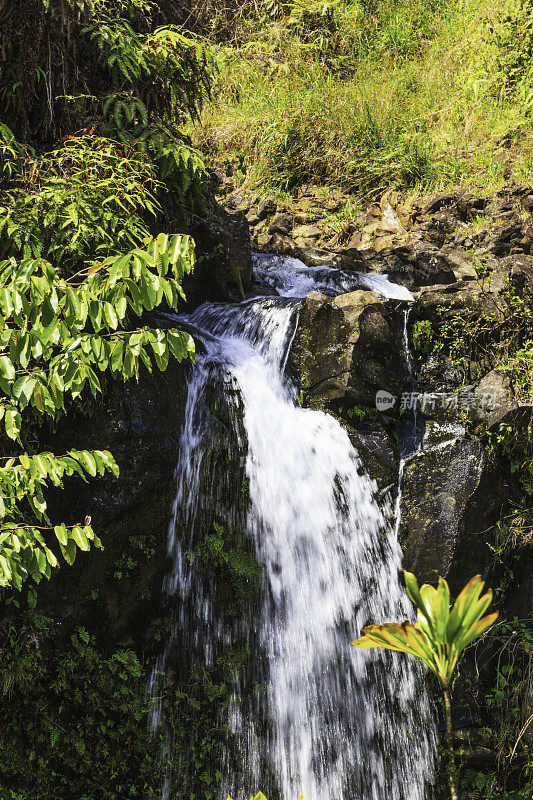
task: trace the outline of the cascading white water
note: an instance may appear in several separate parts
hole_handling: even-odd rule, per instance
[[[411,301],[414,297],[407,288],[389,281],[387,275],[371,273],[349,272],[326,266],[307,267],[302,261],[293,257],[285,257],[273,254],[255,254],[254,259],[254,271],[257,277],[276,288],[283,296],[301,298],[314,290],[336,295],[362,289],[372,290],[392,299]]]
[[[154,673],[152,692],[156,693],[171,648],[198,648],[209,666],[217,643],[230,644],[233,637],[244,634],[253,644],[251,684],[258,684],[253,702],[240,703],[241,684],[236,684],[229,720],[242,769],[235,773],[228,753],[224,786],[219,787],[221,799],[229,792],[237,800],[243,800],[261,789],[273,800],[295,800],[303,793],[306,800],[423,800],[433,770],[434,740],[422,675],[413,661],[397,654],[357,650],[349,645],[367,622],[405,619],[411,610],[399,580],[402,551],[376,499],[377,486],[366,474],[345,430],[328,413],[299,407],[294,389],[283,373],[294,322],[295,303],[271,298],[230,306],[206,304],[187,318],[198,329],[205,349],[191,373],[186,419],[177,474],[178,489],[168,542],[175,569],[167,580],[166,591],[178,595],[178,620],[172,637]],[[205,498],[201,481],[206,469],[217,471],[206,455],[212,430],[205,394],[214,378],[222,382],[229,407],[243,417],[236,430],[236,448],[246,460],[242,466],[249,481],[249,502],[243,521],[264,573],[260,613],[229,626],[212,604],[212,586],[206,585],[183,554],[189,545],[180,532],[186,530],[192,543],[200,527],[213,519],[202,505],[226,503],[230,519],[233,514],[231,478],[222,471],[211,478],[212,496]],[[186,798],[167,783],[162,798]],[[159,724],[161,710],[156,704],[153,725]]]

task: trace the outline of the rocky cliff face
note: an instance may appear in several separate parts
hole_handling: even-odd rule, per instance
[[[379,272],[410,288],[416,296],[405,327],[407,303],[384,299],[371,291],[360,290],[333,297],[314,292],[300,304],[298,325],[288,364],[304,403],[329,410],[343,421],[381,493],[395,496],[404,422],[414,415],[405,398],[418,394],[419,451],[405,465],[402,487],[402,523],[400,530],[405,552],[405,565],[427,581],[446,574],[457,587],[471,572],[489,567],[492,529],[510,502],[514,486],[507,461],[497,461],[487,448],[487,435],[504,422],[524,432],[530,424],[531,411],[516,399],[509,378],[482,360],[469,362],[467,374],[448,359],[416,351],[417,338],[431,324],[434,338],[449,327],[450,316],[467,310],[470,320],[485,319],[489,327],[501,325],[502,309],[509,289],[527,305],[533,290],[533,255],[529,255],[530,194],[521,186],[491,201],[466,195],[441,195],[406,206],[388,195],[380,206],[370,205],[352,239],[364,249],[320,250],[308,247],[287,222],[276,218],[276,203],[266,200],[246,210],[256,239],[256,226],[269,220],[269,229],[292,240],[281,247],[297,253],[309,263],[319,257],[321,264]],[[185,368],[172,367],[165,375],[144,376],[139,385],[113,386],[104,404],[92,417],[60,425],[57,435],[66,447],[81,444],[113,450],[122,470],[118,481],[93,482],[68,493],[69,508],[80,516],[88,512],[103,529],[152,532],[164,554],[165,521],[171,500],[178,439],[184,404]],[[189,287],[190,306],[205,299],[234,300],[241,291],[264,292],[265,286],[254,287],[249,241],[244,225],[244,215],[229,208],[202,225],[197,272]],[[396,400],[386,411],[376,409],[376,393],[385,390]],[[317,224],[331,213],[331,202],[312,206]],[[414,345],[414,370],[405,349],[405,333]],[[93,571],[107,557],[91,555]],[[456,402],[462,391],[470,402]],[[485,400],[489,395],[492,406],[487,410]]]

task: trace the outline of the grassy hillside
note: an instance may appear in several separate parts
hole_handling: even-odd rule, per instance
[[[496,188],[507,179],[532,182],[533,174],[533,90],[531,61],[533,54],[533,8],[527,0],[316,0],[259,0],[234,6],[216,15],[210,9],[210,36],[216,44],[219,73],[216,100],[193,131],[196,144],[234,176],[234,182],[278,192],[294,192],[300,185],[312,182],[339,186],[362,197],[376,197],[388,187],[426,189],[461,183]]]

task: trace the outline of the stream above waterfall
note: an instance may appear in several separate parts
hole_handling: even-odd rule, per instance
[[[254,275],[277,290],[281,296],[301,298],[313,291],[319,291],[326,294],[336,295],[361,289],[374,291],[390,299],[413,301],[413,296],[407,288],[389,281],[387,275],[372,273],[350,272],[324,265],[308,267],[297,258],[280,256],[275,254],[254,254]]]
[[[335,418],[321,410],[302,408],[284,366],[298,320],[298,297],[310,291],[347,291],[348,279],[336,269],[314,268],[275,256],[258,258],[262,274],[284,296],[252,299],[238,304],[204,304],[184,319],[203,343],[196,365],[190,372],[185,423],[181,436],[176,495],[167,545],[174,567],[165,580],[165,591],[177,599],[175,627],[153,673],[150,690],[157,697],[169,658],[176,649],[212,664],[226,646],[243,640],[252,653],[249,665],[235,681],[233,698],[223,723],[228,726],[226,754],[221,765],[220,798],[243,800],[261,789],[272,800],[295,800],[303,793],[306,800],[422,800],[433,773],[434,734],[422,671],[409,659],[387,652],[356,650],[349,645],[366,623],[410,618],[411,608],[399,579],[402,553],[390,522],[391,508],[378,502],[376,483],[367,475],[346,431]],[[242,530],[252,548],[262,573],[260,597],[236,619],[229,619],[213,600],[215,585],[197,571],[189,555],[200,537],[221,519]],[[350,275],[351,288],[371,288],[398,299],[411,299],[408,291],[389,283],[383,276]],[[161,800],[186,798],[187,776],[182,775],[180,789],[166,782]],[[155,704],[152,727],[165,723],[162,707]],[[224,411],[213,411],[213,395],[222,392]],[[245,503],[237,486],[241,472],[246,490]],[[225,421],[222,444],[219,429],[220,418]]]

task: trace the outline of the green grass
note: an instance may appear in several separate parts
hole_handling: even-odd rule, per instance
[[[457,0],[451,3],[429,0],[339,2],[332,22],[298,22],[298,15],[243,20],[231,43],[215,46],[220,70],[214,101],[192,133],[196,144],[235,176],[236,183],[290,194],[306,183],[338,186],[363,198],[376,197],[390,187],[422,190],[460,184],[496,188],[503,184],[506,163],[514,181],[531,181],[533,174],[533,142],[528,71],[532,48],[525,19],[520,17],[520,0]],[[519,21],[504,22],[507,13]]]

